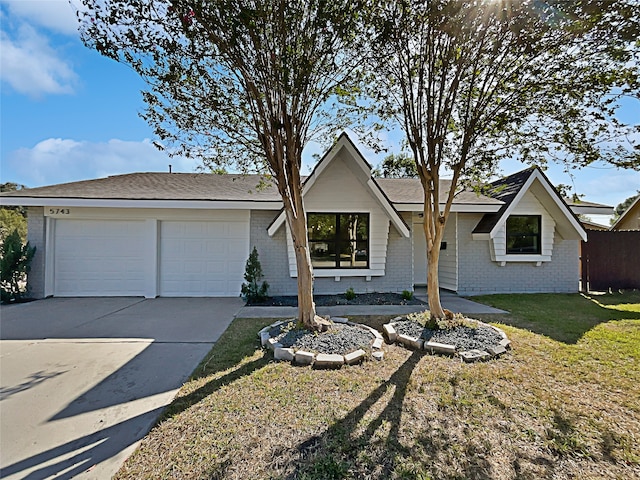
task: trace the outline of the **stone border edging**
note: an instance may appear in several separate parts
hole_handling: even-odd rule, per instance
[[[492,325],[487,324],[478,320],[474,320],[478,324],[492,329],[498,333],[502,339],[498,344],[488,347],[484,350],[474,349],[458,352],[455,345],[441,343],[428,341],[402,334],[397,334],[394,328],[395,323],[406,318],[400,316],[393,319],[392,322],[383,325],[383,331],[386,335],[390,343],[398,343],[412,349],[429,351],[432,354],[439,353],[453,356],[457,355],[464,361],[468,363],[500,356],[509,348],[511,348],[511,342],[504,331]]]
[[[296,318],[278,321],[261,329],[258,334],[260,338],[262,347],[267,348],[273,351],[275,360],[292,362],[303,366],[310,365],[315,368],[340,368],[343,364],[353,365],[363,361],[367,354],[363,349],[358,349],[345,355],[333,354],[328,354],[308,352],[300,349],[296,350],[291,347],[284,347],[274,338],[270,337],[269,331],[273,328],[291,322],[297,322]],[[327,318],[334,323],[338,323],[353,326],[367,330],[374,335],[374,339],[371,345],[372,351],[371,357],[379,361],[384,359],[384,353],[382,347],[384,340],[383,336],[376,330],[369,326],[352,322],[343,317]]]

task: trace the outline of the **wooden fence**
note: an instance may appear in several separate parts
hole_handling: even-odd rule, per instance
[[[640,231],[607,231],[587,230],[588,242],[582,242],[581,249],[581,267],[582,289],[586,291],[605,291],[609,289],[640,289]]]

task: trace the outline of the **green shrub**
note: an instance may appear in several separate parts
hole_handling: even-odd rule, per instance
[[[411,300],[413,297],[413,292],[408,290],[403,290],[402,294],[401,294],[403,299],[409,301],[407,300]]]
[[[432,319],[428,310],[421,312],[411,313],[407,315],[407,319],[418,323],[430,329],[443,330],[451,329],[462,326],[473,328],[478,328],[477,320],[470,319],[459,313],[454,314],[445,309],[446,318],[440,319]]]
[[[256,247],[254,247],[246,263],[244,278],[247,283],[243,283],[241,290],[241,295],[246,302],[259,302],[268,298],[268,293],[269,284],[264,280],[260,285],[260,281],[263,277],[262,269],[260,264]]]
[[[350,287],[346,290],[345,294],[345,298],[348,300],[352,300],[356,298],[356,294],[353,288],[351,287]]]
[[[30,264],[36,251],[36,247],[31,247],[28,242],[23,245],[18,229],[16,229],[4,238],[0,244],[0,298],[3,303],[20,300],[26,291],[20,284],[26,281],[26,276],[30,269]]]

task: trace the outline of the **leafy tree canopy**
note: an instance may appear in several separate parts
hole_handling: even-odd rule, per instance
[[[0,241],[2,240],[13,231],[17,230],[19,235],[23,242],[26,242],[27,234],[27,212],[24,207],[16,206],[0,206]],[[0,192],[7,192],[21,190],[27,188],[23,185],[12,182],[7,182],[0,184]]]
[[[438,297],[437,265],[441,240],[457,187],[464,178],[480,179],[495,173],[500,159],[517,158],[532,165],[554,160],[578,167],[601,161],[627,168],[640,166],[639,125],[626,125],[614,116],[622,98],[640,98],[640,10],[637,0],[520,0],[516,1],[474,0],[379,0],[370,21],[372,45],[369,91],[374,118],[395,119],[404,130],[425,192],[424,226],[427,242],[429,306],[432,314],[440,318],[444,315]],[[444,206],[440,205],[439,177],[445,167],[452,173],[452,186]]]
[[[363,36],[359,35],[361,3],[347,0],[222,0],[214,2],[205,0],[83,0],[86,11],[81,14],[82,38],[88,46],[111,58],[129,65],[147,81],[149,88],[142,94],[147,107],[143,116],[154,129],[159,139],[158,145],[173,154],[198,157],[215,170],[233,164],[245,171],[270,172],[281,196],[294,245],[298,274],[299,320],[309,327],[316,320],[312,296],[312,271],[308,246],[300,173],[303,149],[310,138],[321,132],[341,128],[341,116],[330,108],[336,96],[348,97],[352,94],[361,58],[354,47]]]
[[[622,202],[617,205],[614,210],[614,222],[627,210],[640,194],[640,190],[639,190],[637,195],[636,195],[629,197]]]
[[[389,178],[414,178],[418,176],[416,164],[413,158],[405,153],[400,153],[398,154],[390,154],[384,158],[381,164],[375,169],[374,174],[375,176]]]

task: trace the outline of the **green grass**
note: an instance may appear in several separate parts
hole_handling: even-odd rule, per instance
[[[513,350],[499,359],[477,364],[464,364],[456,359],[421,354],[393,345],[385,346],[385,360],[336,370],[316,370],[275,362],[259,348],[255,333],[270,320],[236,319],[150,433],[120,471],[116,478],[255,479],[537,479],[541,478],[620,479],[640,478],[640,298],[634,292],[588,298],[578,295],[519,295],[482,297],[482,301],[511,312],[507,315],[484,318],[500,324],[513,342]],[[379,328],[387,317],[361,317],[357,319]]]

